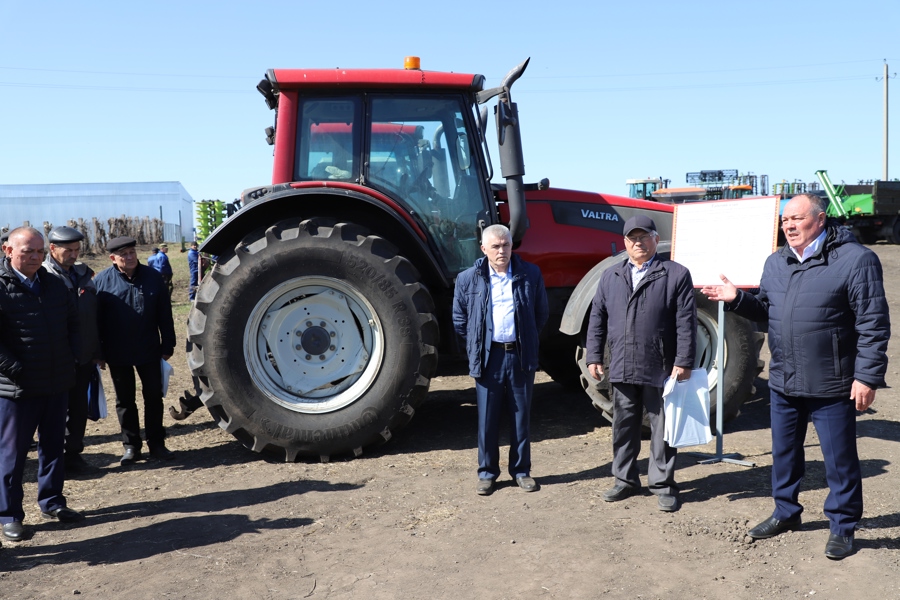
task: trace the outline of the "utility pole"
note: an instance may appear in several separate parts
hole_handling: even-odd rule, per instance
[[[884,83],[884,89],[883,94],[884,98],[883,133],[883,166],[882,181],[888,181],[888,117],[889,112],[888,107],[888,79],[897,77],[896,73],[891,77],[888,73],[888,65],[885,58],[883,75],[882,79]]]

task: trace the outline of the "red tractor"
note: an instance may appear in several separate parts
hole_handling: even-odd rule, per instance
[[[630,216],[644,211],[656,220],[663,241],[671,237],[672,206],[592,193],[548,189],[547,181],[526,186],[517,110],[509,92],[528,64],[527,60],[510,71],[498,88],[485,89],[482,75],[422,71],[414,58],[405,69],[363,70],[269,70],[258,88],[277,118],[266,134],[274,147],[273,184],[245,190],[238,210],[204,242],[201,251],[219,256],[216,266],[202,281],[189,317],[189,364],[202,389],[201,398],[219,425],[254,451],[279,452],[290,462],[303,455],[361,454],[364,447],[385,441],[410,420],[425,397],[440,354],[462,354],[450,320],[454,278],[480,256],[480,232],[491,223],[508,223],[519,253],[542,268],[551,303],[551,319],[542,336],[542,367],[556,380],[571,387],[581,385],[609,418],[612,408],[602,387],[585,375],[582,336],[592,295],[601,271],[622,258],[622,224]],[[761,338],[746,321],[730,315],[726,345],[726,417],[734,416],[752,390]],[[700,365],[711,368],[717,335],[715,311],[703,300],[700,312]],[[501,169],[506,186],[491,186],[493,168],[487,150],[487,103],[493,99]]]

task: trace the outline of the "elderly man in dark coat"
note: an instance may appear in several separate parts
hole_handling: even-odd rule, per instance
[[[176,342],[171,304],[167,288],[160,274],[152,268],[138,263],[135,239],[125,236],[111,239],[107,246],[113,265],[99,273],[95,278],[99,304],[99,326],[102,354],[109,367],[116,395],[116,408],[121,427],[124,452],[119,464],[124,466],[131,465],[142,457],[142,443],[136,398],[135,370],[141,380],[144,405],[144,422],[147,441],[151,457],[166,460],[174,458],[174,454],[166,448],[163,414],[161,360],[171,358]]]
[[[97,294],[93,280],[94,270],[78,260],[84,235],[72,227],[60,226],[53,229],[48,236],[50,247],[49,253],[43,265],[47,272],[62,281],[75,301],[78,311],[82,345],[76,357],[76,384],[69,392],[68,418],[66,427],[65,460],[67,475],[89,470],[90,466],[81,455],[84,449],[84,437],[88,413],[88,391],[91,378],[96,372],[96,363],[100,358],[100,349],[97,328]]]
[[[679,509],[679,489],[674,477],[676,450],[664,442],[665,424],[662,395],[665,380],[670,376],[680,380],[688,380],[695,361],[696,313],[692,280],[688,270],[676,262],[664,259],[656,253],[659,238],[654,221],[647,216],[638,215],[627,219],[624,228],[624,241],[629,260],[604,272],[593,300],[588,328],[586,362],[594,379],[608,377],[614,404],[613,425],[613,466],[614,486],[602,495],[607,503],[623,500],[640,490],[637,462],[641,444],[642,415],[645,409],[651,425],[650,456],[648,463],[649,490],[657,496],[659,509],[668,513]],[[610,360],[604,369],[604,347],[609,342]]]
[[[75,382],[75,357],[80,347],[79,327],[76,307],[64,284],[43,269],[44,239],[38,230],[24,227],[11,231],[0,265],[0,520],[3,536],[12,542],[25,539],[22,481],[26,457],[35,432],[38,432],[38,503],[45,518],[68,522],[80,520],[83,516],[68,507],[63,493],[64,479],[63,451],[69,390]]]

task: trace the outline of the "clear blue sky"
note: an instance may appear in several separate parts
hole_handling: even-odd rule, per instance
[[[304,1],[194,2],[190,0],[143,2],[0,1],[0,184],[149,181],[180,181],[195,199],[234,199],[246,187],[271,182],[271,147],[265,144],[263,131],[274,119],[255,87],[268,68],[401,67],[404,55],[420,55],[423,69],[482,73],[492,87],[516,64],[530,55],[531,65],[512,91],[522,120],[527,182],[549,177],[553,186],[623,194],[625,178],[663,176],[682,186],[686,171],[731,168],[769,176],[770,182],[797,179],[813,182],[815,169],[826,168],[836,183],[882,176],[883,64],[900,72],[900,3],[895,0],[712,2],[452,2],[308,2]],[[893,123],[900,128],[899,79],[891,81]],[[900,146],[892,144],[891,178],[900,176]]]

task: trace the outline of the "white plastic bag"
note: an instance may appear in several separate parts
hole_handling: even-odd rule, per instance
[[[665,416],[665,432],[664,439],[670,446],[675,448],[708,444],[713,438],[710,427],[710,403],[708,387],[708,375],[705,369],[693,369],[689,380],[680,383],[671,377],[666,382],[663,395]]]
[[[107,403],[99,368],[95,365],[89,382],[88,391],[88,418],[94,421],[107,417]]]
[[[170,378],[174,371],[174,369],[165,359],[161,359],[161,366],[162,388],[162,395],[164,398],[167,394],[168,387]]]

